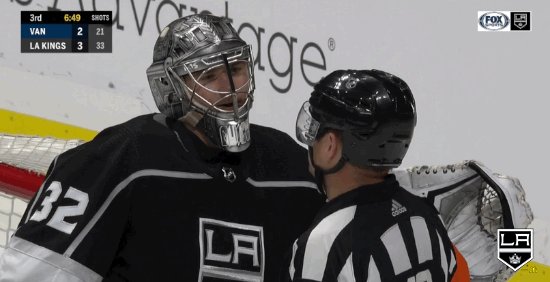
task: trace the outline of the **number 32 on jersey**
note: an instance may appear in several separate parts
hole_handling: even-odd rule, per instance
[[[57,206],[50,220],[45,224],[48,226],[67,234],[71,234],[78,223],[70,223],[64,220],[67,217],[83,215],[88,204],[89,200],[88,194],[70,186],[62,199],[71,199],[77,202],[73,205]],[[48,188],[45,193],[50,193],[44,199],[41,205],[33,214],[30,220],[39,222],[47,219],[54,208],[53,203],[57,202],[62,192],[61,182],[53,181]]]

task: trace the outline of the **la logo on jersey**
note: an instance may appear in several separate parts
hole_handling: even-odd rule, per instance
[[[264,249],[263,228],[259,226],[241,224],[206,218],[199,218],[200,239],[199,237],[201,257],[199,278],[198,281],[263,281],[264,265]]]
[[[516,271],[528,262],[532,260],[533,256],[533,229],[498,229],[498,235],[497,239],[498,245],[498,259],[513,270]]]

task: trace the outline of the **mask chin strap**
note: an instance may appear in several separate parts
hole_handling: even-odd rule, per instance
[[[312,165],[314,168],[315,176],[314,174],[315,179],[315,183],[317,184],[319,192],[327,199],[327,193],[324,181],[324,176],[335,173],[341,170],[349,159],[344,154],[340,159],[336,165],[329,169],[325,170],[320,167],[316,165],[313,156],[313,148],[310,146],[308,146],[308,151]]]
[[[234,121],[238,119],[237,111],[238,113],[238,103],[234,82],[232,76],[232,70],[227,59],[227,55],[225,54],[221,54],[226,70],[226,71],[230,85],[231,92],[233,103],[234,117]]]

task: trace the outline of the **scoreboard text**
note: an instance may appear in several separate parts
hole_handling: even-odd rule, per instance
[[[112,11],[21,11],[21,53],[112,53]]]

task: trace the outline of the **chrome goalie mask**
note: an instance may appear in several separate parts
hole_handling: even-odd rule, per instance
[[[227,19],[209,15],[192,15],[177,20],[169,24],[160,34],[155,45],[153,63],[146,71],[156,105],[162,113],[172,118],[181,120],[188,125],[199,128],[213,144],[229,152],[242,152],[250,145],[249,112],[252,106],[254,89],[253,60],[250,47],[238,35]]]

